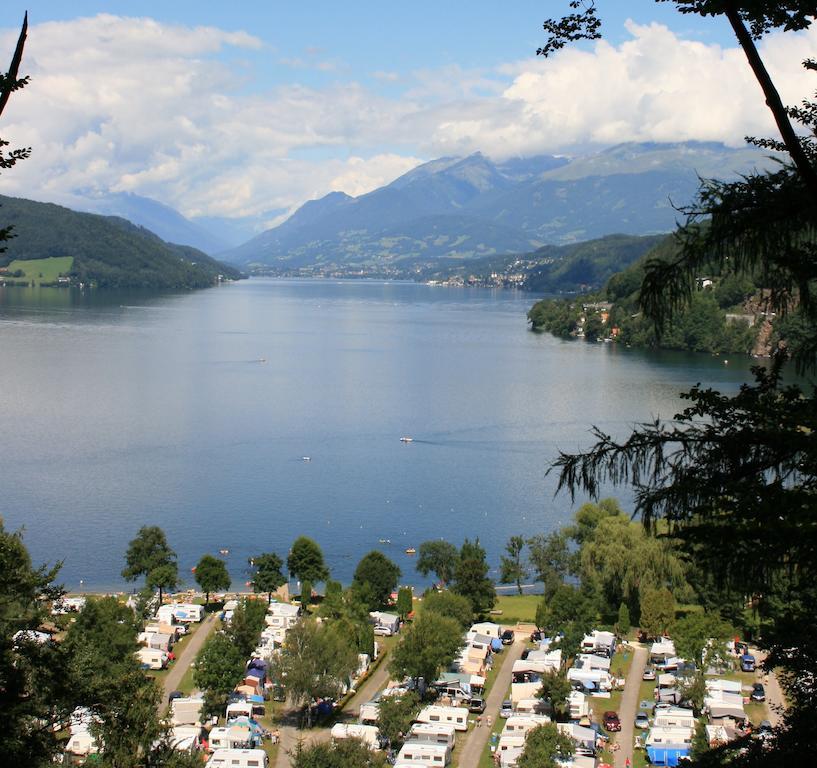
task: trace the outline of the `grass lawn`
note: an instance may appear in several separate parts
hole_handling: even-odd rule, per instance
[[[520,595],[499,595],[494,609],[503,613],[491,616],[490,620],[506,625],[518,623],[533,623],[535,619],[536,609],[542,599],[542,595]]]
[[[38,285],[42,283],[56,283],[59,276],[70,271],[73,265],[74,257],[51,257],[43,259],[27,260],[14,260],[8,265],[9,279],[14,280],[23,280],[29,282],[33,282]],[[17,278],[10,277],[16,270],[22,270],[24,276]]]

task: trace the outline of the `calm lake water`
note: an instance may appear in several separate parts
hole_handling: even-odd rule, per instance
[[[658,354],[561,340],[527,331],[524,315],[534,299],[528,294],[389,283],[253,280],[183,295],[104,294],[52,289],[0,288],[0,390],[2,397],[3,488],[0,511],[8,529],[25,528],[25,540],[36,563],[64,560],[62,579],[72,589],[124,588],[120,575],[126,545],[142,524],[162,525],[177,552],[184,579],[202,554],[226,548],[235,587],[245,582],[247,557],[268,550],[285,556],[295,536],[307,533],[321,543],[334,576],[348,583],[359,557],[379,547],[402,567],[405,582],[422,583],[404,549],[431,538],[480,537],[494,568],[509,535],[551,531],[571,518],[569,497],[554,497],[555,479],[544,471],[558,451],[588,446],[590,424],[623,434],[632,423],[679,410],[678,392],[700,381],[732,392],[748,375],[749,362],[669,353]]]

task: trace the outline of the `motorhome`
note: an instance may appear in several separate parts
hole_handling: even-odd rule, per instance
[[[463,707],[455,707],[434,705],[430,705],[422,709],[416,718],[417,722],[435,724],[444,723],[453,725],[456,730],[461,731],[467,731],[468,727],[468,710]]]
[[[374,750],[380,748],[379,733],[377,726],[349,723],[336,723],[331,730],[331,736],[333,739],[340,740],[352,738],[360,740],[367,745],[370,749]]]
[[[397,756],[397,763],[419,763],[425,766],[431,765],[436,766],[445,766],[449,764],[451,759],[451,748],[443,744],[428,743],[415,741],[406,741]]]
[[[219,749],[215,750],[206,764],[206,768],[268,768],[268,759],[266,753],[261,749]]]
[[[455,744],[455,729],[453,725],[441,723],[414,723],[411,728],[408,735],[407,740],[422,742],[441,744],[445,745],[453,749]]]

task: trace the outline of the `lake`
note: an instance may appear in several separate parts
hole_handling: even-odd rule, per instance
[[[554,497],[555,479],[544,472],[559,451],[587,447],[591,424],[622,435],[632,423],[679,411],[678,392],[700,381],[733,392],[748,376],[750,361],[671,353],[654,353],[561,340],[527,331],[525,314],[534,299],[530,294],[397,283],[253,279],[198,292],[170,295],[87,292],[65,289],[0,288],[0,390],[2,397],[3,490],[0,511],[7,529],[20,529],[36,563],[64,560],[62,579],[71,589],[127,589],[120,575],[127,544],[142,524],[162,525],[179,557],[181,577],[192,584],[191,568],[203,553],[229,549],[227,560],[237,588],[245,583],[248,557],[268,550],[285,556],[296,535],[312,535],[323,548],[333,576],[348,583],[360,556],[378,547],[400,565],[405,583],[423,584],[404,548],[441,536],[460,545],[464,537],[480,537],[494,569],[508,536],[550,531],[568,521],[573,510],[568,496]]]

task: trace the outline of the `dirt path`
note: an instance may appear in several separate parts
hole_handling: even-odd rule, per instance
[[[616,768],[625,768],[628,759],[631,766],[633,761],[634,720],[638,710],[640,687],[644,670],[648,656],[647,648],[639,644],[634,644],[634,657],[626,678],[625,686],[619,710],[621,729],[616,740],[620,747],[615,753],[614,762]]]
[[[317,728],[307,731],[297,729],[297,711],[291,710],[282,717],[279,727],[281,739],[274,768],[290,768],[290,762],[289,753],[295,749],[299,740],[303,740],[304,744],[308,745],[327,741],[330,737],[330,728]],[[384,656],[377,668],[356,693],[347,703],[339,715],[338,720],[353,722],[357,721],[361,705],[371,700],[378,691],[385,686],[389,679],[387,652],[384,652]]]
[[[174,663],[163,683],[163,696],[158,706],[161,715],[167,706],[168,697],[171,692],[177,689],[186,672],[215,626],[217,613],[210,613],[192,636],[179,657]]]
[[[487,720],[489,716],[492,722],[496,722],[502,701],[508,697],[508,690],[511,684],[513,663],[520,658],[525,646],[525,640],[517,638],[513,645],[505,648],[504,653],[508,654],[503,663],[489,693],[483,718],[486,724],[480,727],[474,727],[468,736],[457,759],[457,764],[462,768],[473,768],[477,766],[491,734],[491,727],[487,726]]]
[[[781,722],[783,713],[787,707],[785,697],[778,680],[772,671],[766,673],[759,671],[759,680],[763,683],[765,690],[767,708],[769,712],[769,720],[774,727],[778,726]],[[756,657],[759,666],[764,662],[765,656],[764,652],[753,648],[751,651]]]

